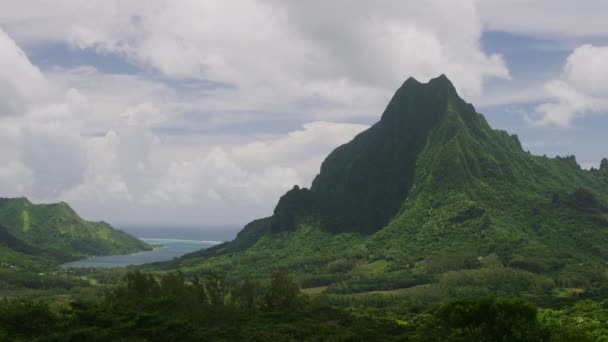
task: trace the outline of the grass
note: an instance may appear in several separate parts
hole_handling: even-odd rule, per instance
[[[327,286],[319,286],[321,287],[305,288],[301,289],[302,292],[308,295],[318,295],[323,293],[327,288]]]

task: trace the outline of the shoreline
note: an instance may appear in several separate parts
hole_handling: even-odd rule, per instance
[[[152,245],[153,249],[127,254],[120,254],[93,256],[65,263],[60,266],[64,269],[73,268],[94,268],[101,267],[106,268],[135,266],[159,262],[168,261],[186,254],[211,247],[221,243],[217,241],[201,240],[175,239],[151,238],[137,238]]]

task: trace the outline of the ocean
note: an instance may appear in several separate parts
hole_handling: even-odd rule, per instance
[[[67,263],[62,267],[123,267],[131,265],[140,265],[154,262],[167,261],[198,250],[205,249],[222,242],[232,240],[241,228],[230,227],[210,227],[196,228],[192,227],[182,228],[140,227],[120,227],[120,229],[133,235],[148,243],[162,246],[149,251],[145,251],[131,254],[123,255],[95,256]]]

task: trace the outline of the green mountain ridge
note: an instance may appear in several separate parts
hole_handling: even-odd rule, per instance
[[[150,249],[149,245],[126,233],[115,229],[105,222],[91,222],[83,220],[67,203],[63,202],[51,204],[33,204],[26,198],[0,198],[0,253],[6,256],[10,254],[13,261],[18,261],[20,256],[26,255],[32,257],[46,258],[58,262],[63,262],[95,255],[124,254]]]
[[[314,180],[310,190],[295,188],[282,197],[275,210],[272,220],[273,231],[288,230],[298,225],[293,222],[296,217],[315,215],[321,219],[320,225],[332,232],[351,231],[365,233],[372,233],[384,227],[396,213],[410,192],[413,185],[417,159],[434,128],[444,119],[450,96],[456,92],[449,80],[443,75],[423,86],[413,78],[408,79],[393,97],[379,122],[357,136],[350,143],[340,146],[329,155],[321,166],[321,172]],[[470,115],[470,108],[465,108],[465,113]],[[463,103],[465,107],[471,106]]]
[[[34,255],[42,253],[38,248],[31,246],[24,242],[16,238],[4,227],[0,225],[0,241],[4,246],[13,250],[20,253],[30,254]]]
[[[605,158],[598,169],[582,170],[573,156],[552,158],[535,156],[523,150],[518,137],[490,127],[482,114],[459,97],[452,83],[443,75],[424,84],[409,78],[395,94],[378,123],[335,150],[326,158],[310,189],[295,187],[281,197],[271,217],[254,221],[246,226],[233,241],[153,267],[177,268],[186,273],[214,270],[229,270],[236,277],[255,277],[279,269],[291,271],[303,287],[327,286],[330,292],[358,292],[423,287],[427,293],[440,292],[445,295],[513,293],[531,293],[548,295],[576,290],[591,294],[607,293],[608,223],[608,162]]]

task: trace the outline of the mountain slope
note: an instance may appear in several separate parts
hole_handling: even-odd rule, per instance
[[[304,286],[330,285],[328,291],[356,292],[410,287],[425,284],[450,294],[507,292],[513,294],[526,292],[543,293],[569,288],[598,293],[606,290],[608,231],[608,161],[603,160],[599,170],[582,170],[573,157],[550,158],[534,156],[523,150],[517,137],[490,127],[482,115],[459,97],[450,81],[443,75],[424,84],[409,78],[396,93],[377,124],[332,152],[323,163],[310,189],[295,187],[280,199],[271,218],[256,221],[245,228],[233,242],[187,256],[162,266],[166,268],[177,267],[186,272],[214,269],[229,270],[237,276],[255,276],[272,269],[286,269],[295,274]]]
[[[432,81],[426,87],[420,87],[418,82],[412,78],[408,79],[396,93],[383,114],[381,121],[369,129],[355,137],[353,141],[338,148],[329,155],[321,166],[321,172],[313,181],[311,191],[320,208],[323,226],[329,231],[352,231],[370,233],[381,229],[399,209],[401,204],[407,197],[414,182],[415,164],[418,155],[424,147],[428,136],[445,115],[448,96],[453,89],[446,77],[442,76]],[[273,229],[291,228],[279,220],[274,220]],[[284,214],[280,201],[275,212],[275,218]]]
[[[105,222],[89,222],[82,219],[64,202],[53,204],[33,204],[25,198],[0,198],[0,243],[16,252],[31,255],[42,254],[53,257],[59,261],[72,260],[92,255],[121,254],[134,252],[149,249],[149,245],[126,233],[115,229]]]

